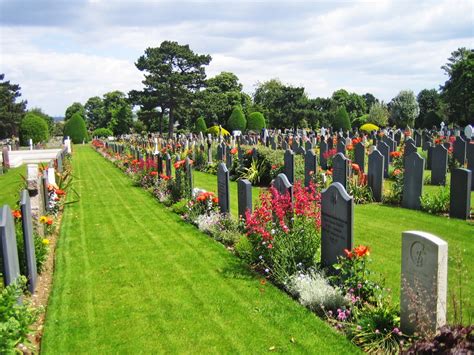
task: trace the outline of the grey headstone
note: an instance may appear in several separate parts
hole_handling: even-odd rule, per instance
[[[292,185],[294,182],[295,177],[294,174],[294,155],[293,151],[289,150],[286,150],[284,154],[284,172],[286,176]]]
[[[228,169],[231,169],[233,164],[233,156],[230,151],[232,150],[230,149],[226,149],[226,165]]]
[[[446,323],[446,313],[448,254],[448,244],[439,238],[428,233],[416,231],[402,232],[401,292],[400,301],[401,310],[400,317],[402,332],[409,335],[423,330],[434,332]]]
[[[417,153],[413,153],[405,158],[405,167],[403,185],[402,203],[402,207],[410,209],[420,209],[421,205],[420,198],[422,194],[423,184],[424,163],[424,159]]]
[[[20,272],[18,254],[15,227],[11,209],[8,205],[5,205],[0,208],[0,250],[3,262],[3,277],[4,285],[7,286],[15,282],[20,275]]]
[[[347,187],[347,181],[349,174],[349,161],[342,153],[338,153],[334,156],[333,161],[333,172],[332,174],[333,178],[333,182],[336,182],[341,183],[345,190]]]
[[[444,146],[440,145],[436,145],[435,147],[429,148],[431,151],[431,185],[446,185],[446,177],[448,157],[448,152]]]
[[[7,147],[3,147],[2,150],[2,154],[3,162],[2,164],[5,171],[10,168],[9,153],[9,151]]]
[[[48,183],[48,179],[46,174],[45,173],[41,179],[43,196],[44,207],[44,211],[49,211],[49,198]]]
[[[305,185],[306,187],[310,185],[311,178],[311,174],[316,174],[317,172],[317,157],[313,150],[308,150],[305,155]]]
[[[466,153],[467,165],[467,169],[471,171],[474,176],[474,141],[472,141],[468,144],[467,145]],[[471,191],[474,190],[474,178],[472,178],[471,181]]]
[[[281,195],[286,195],[284,194],[289,193],[292,202],[293,198],[293,186],[287,177],[284,173],[280,173],[273,181],[273,185]]]
[[[390,150],[388,145],[384,142],[383,141],[379,141],[377,145],[377,149],[384,157],[384,177],[387,178],[389,177],[388,171],[390,159],[390,155],[389,154]]]
[[[467,169],[459,168],[452,170],[451,175],[450,198],[450,210],[449,215],[453,218],[468,219],[470,216],[470,200],[472,180],[472,171]]]
[[[453,157],[462,165],[460,166],[464,165],[466,156],[466,141],[465,141],[460,137],[456,137],[456,139],[453,144]]]
[[[22,190],[21,195],[20,204],[20,208],[22,216],[22,225],[24,245],[24,249],[27,271],[26,269],[27,275],[26,276],[28,280],[28,288],[30,292],[34,294],[37,280],[37,270],[34,239],[30,200],[29,194],[27,190]]]
[[[383,194],[384,170],[384,157],[379,151],[375,149],[369,156],[368,161],[368,177],[367,175],[368,186],[371,188],[373,196],[375,202],[381,202]]]
[[[337,144],[337,153],[342,153],[344,156],[346,153],[346,146],[343,141],[339,141]]]
[[[252,185],[249,180],[245,179],[239,179],[237,183],[238,185],[238,207],[239,217],[246,219],[246,211],[248,210],[252,213]]]
[[[328,150],[330,150],[334,148],[334,141],[332,136],[331,136],[325,141],[327,142]]]
[[[166,153],[165,158],[165,164],[166,172],[166,176],[171,177],[172,175],[171,161],[171,157],[169,153]]]
[[[187,158],[186,156],[185,163],[186,185],[187,185],[188,191],[187,190],[188,196],[192,196],[193,188],[193,172],[192,163],[188,156]]]
[[[159,153],[157,155],[157,170],[159,175],[163,174],[163,160],[162,155],[163,154]]]
[[[325,170],[327,169],[327,159],[324,158],[324,154],[327,152],[328,148],[328,146],[324,139],[322,139],[320,143],[320,160],[321,168]]]
[[[219,163],[217,171],[218,195],[219,205],[221,213],[230,213],[230,200],[229,177],[229,171],[224,163]]]
[[[353,221],[354,215],[353,206],[353,198],[348,195],[344,187],[339,183],[335,182],[326,189],[322,191],[321,198],[321,263],[325,266],[331,266],[337,262],[337,256],[344,256],[344,249],[352,250],[353,246]]]
[[[360,142],[355,145],[354,150],[354,158],[355,162],[359,167],[361,172],[365,172],[365,145],[361,142]]]

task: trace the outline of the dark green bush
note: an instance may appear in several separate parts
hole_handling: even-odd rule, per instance
[[[332,126],[335,130],[338,130],[342,128],[343,131],[348,131],[351,127],[351,126],[348,113],[344,107],[341,107],[336,111]]]
[[[69,136],[74,144],[79,144],[88,140],[88,136],[85,122],[83,118],[80,114],[76,113],[66,122],[64,129],[64,136]]]
[[[93,137],[106,138],[110,136],[113,136],[113,132],[110,129],[106,128],[96,128],[92,133],[92,135]]]
[[[239,106],[235,106],[227,122],[227,127],[230,132],[237,130],[244,131],[246,127],[247,123],[247,121],[244,115],[242,108]]]
[[[443,120],[442,116],[437,112],[435,111],[431,111],[426,114],[426,115],[423,122],[423,128],[431,129],[434,126],[440,127],[440,125]]]
[[[195,123],[195,131],[196,133],[203,132],[201,133],[206,133],[207,129],[207,126],[203,117],[202,116],[198,118]]]
[[[32,140],[34,144],[47,141],[49,137],[49,128],[47,122],[41,117],[33,113],[27,113],[21,122],[20,127],[20,139],[22,145],[29,145],[29,139],[33,139]]]
[[[249,116],[247,124],[247,130],[251,130],[259,132],[260,131],[264,128],[266,127],[265,119],[262,113],[258,112],[254,112],[249,115]]]

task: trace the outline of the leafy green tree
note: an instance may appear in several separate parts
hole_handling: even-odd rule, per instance
[[[449,121],[461,125],[465,125],[472,122],[474,115],[474,49],[461,48],[452,52],[447,64],[441,67],[449,77],[443,86],[441,86],[441,94],[444,101],[447,105],[447,110]]]
[[[203,117],[202,116],[198,118],[195,123],[195,132],[198,133],[200,132],[205,133],[207,130],[207,126],[205,121]]]
[[[441,124],[442,121],[443,123],[443,118],[439,112],[437,111],[429,111],[425,116],[421,127],[430,129],[434,127],[435,126],[439,128]]]
[[[82,117],[85,117],[85,111],[84,107],[81,103],[77,102],[75,102],[67,108],[65,112],[65,119],[63,120],[68,121],[75,113],[79,113]]]
[[[235,106],[229,118],[227,123],[227,127],[230,132],[236,130],[244,131],[247,125],[247,121],[241,107],[239,106]]]
[[[49,138],[49,130],[47,122],[40,116],[34,113],[27,113],[21,122],[20,127],[20,140],[22,145],[27,146],[29,143],[29,139],[32,139],[34,145],[41,142],[46,142]]]
[[[350,130],[351,126],[349,116],[344,106],[340,106],[336,111],[332,125],[332,127],[336,130],[342,129],[344,131]]]
[[[92,132],[92,136],[95,137],[106,138],[112,136],[113,136],[113,132],[110,129],[106,128],[97,128]]]
[[[420,111],[418,117],[416,118],[415,125],[416,128],[424,127],[424,122],[427,116],[431,112],[438,112],[437,116],[441,116],[441,112],[443,104],[442,101],[441,96],[436,89],[423,89],[418,93],[417,97],[417,101],[419,105]],[[432,126],[426,127],[431,129]]]
[[[130,105],[123,105],[116,108],[112,109],[111,114],[112,117],[109,123],[109,127],[113,132],[115,136],[119,135],[126,134],[130,133],[130,130],[133,125],[132,115],[132,111]]]
[[[381,127],[387,126],[389,117],[389,112],[387,106],[384,102],[376,102],[371,106],[367,120],[367,123],[371,123]]]
[[[390,118],[393,123],[400,127],[406,127],[408,126],[414,128],[415,120],[419,113],[419,106],[413,91],[409,90],[402,90],[396,97],[392,99],[389,105],[390,114]]]
[[[54,133],[55,125],[54,118],[50,116],[43,112],[41,108],[36,107],[28,110],[29,113],[33,113],[38,116],[43,118],[44,119],[48,126],[49,137],[50,135],[51,137]]]
[[[89,129],[103,128],[107,127],[107,123],[106,119],[104,103],[102,99],[97,96],[95,96],[88,99],[84,106],[85,112],[85,118]]]
[[[352,127],[359,127],[368,122],[369,114],[365,114],[353,120],[351,124]]]
[[[363,100],[364,99],[366,106],[367,113],[369,113],[371,108],[374,104],[379,102],[379,101],[374,95],[370,93],[365,93],[367,94],[362,95]]]
[[[194,93],[204,86],[206,76],[204,66],[209,64],[212,56],[195,54],[187,45],[179,45],[177,42],[163,41],[159,47],[146,49],[145,54],[138,58],[136,65],[137,69],[144,72],[146,78],[142,81],[146,88],[141,92],[141,96],[150,94],[161,99],[156,103],[161,105],[161,111],[168,114],[169,118],[169,124],[168,128],[169,134],[173,133],[176,112],[179,107],[188,103],[192,97]]]
[[[64,136],[69,136],[74,144],[79,144],[88,140],[88,136],[85,122],[82,115],[77,111],[70,119],[66,121],[64,128]]]
[[[247,124],[247,130],[252,130],[258,132],[259,132],[264,128],[266,127],[265,120],[265,119],[262,113],[258,112],[252,112],[249,116]]]
[[[349,116],[350,121],[352,121],[358,117],[362,116],[363,114],[367,113],[367,108],[366,103],[363,97],[355,93],[350,93],[343,89],[339,89],[333,93],[331,98],[334,102],[336,107],[344,106]]]
[[[13,136],[18,136],[20,123],[21,120],[25,114],[25,112],[27,101],[17,101],[21,95],[20,91],[21,89],[19,85],[10,83],[10,81],[4,81],[5,74],[0,74],[0,139],[7,138]]]

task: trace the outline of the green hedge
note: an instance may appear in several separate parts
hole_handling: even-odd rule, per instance
[[[264,128],[266,127],[265,119],[262,113],[258,112],[254,112],[249,115],[249,118],[247,124],[247,130],[251,130],[259,132],[260,131]]]
[[[49,140],[49,128],[47,122],[41,117],[33,113],[27,113],[21,122],[20,127],[20,139],[22,145],[29,145],[29,139],[32,139],[34,145],[35,144]]]
[[[64,129],[64,136],[69,136],[74,144],[79,144],[84,141],[88,141],[89,139],[87,132],[86,126],[85,122],[83,118],[79,113],[75,113],[66,123]]]
[[[227,127],[230,132],[237,130],[244,131],[247,125],[247,121],[245,117],[242,108],[239,106],[235,106],[230,116],[227,123]]]
[[[348,113],[344,107],[340,107],[336,112],[332,126],[335,130],[338,130],[342,128],[344,132],[345,131],[350,130],[351,126]]]
[[[95,137],[106,138],[110,136],[113,136],[113,131],[107,128],[98,128],[92,132],[92,136]]]
[[[203,132],[201,133],[206,133],[207,129],[207,126],[203,117],[202,116],[198,118],[195,123],[195,131],[196,133]]]

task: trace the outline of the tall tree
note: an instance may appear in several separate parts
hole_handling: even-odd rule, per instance
[[[413,91],[409,90],[403,90],[394,98],[393,98],[389,104],[390,116],[391,121],[398,126],[402,127],[406,127],[408,126],[414,128],[415,120],[419,113],[419,106],[414,95]]]
[[[384,102],[375,102],[371,107],[369,113],[367,121],[368,123],[372,123],[378,126],[383,127],[387,125],[389,116],[389,112],[387,106]]]
[[[19,135],[19,128],[20,122],[25,113],[27,101],[22,100],[18,102],[18,99],[21,95],[20,91],[21,89],[19,85],[10,83],[10,81],[4,81],[4,74],[0,74],[0,138],[2,139]]]
[[[425,121],[431,123],[431,119],[427,121],[428,115],[432,118],[431,112],[435,112],[441,116],[442,106],[443,108],[442,100],[440,95],[436,89],[424,89],[419,92],[417,96],[417,100],[419,107],[420,111],[418,117],[416,118],[415,125],[418,128],[423,127],[427,128],[431,128],[430,124],[425,125],[424,123]]]
[[[362,97],[364,100],[366,105],[367,113],[369,113],[371,108],[374,104],[379,102],[379,101],[374,95],[370,93],[365,93],[367,94],[362,95]]]
[[[204,86],[204,82],[206,77],[204,66],[209,64],[212,56],[195,54],[187,45],[179,45],[177,42],[163,41],[159,47],[146,49],[145,54],[139,57],[135,65],[139,70],[144,72],[145,78],[142,82],[146,86],[142,94],[159,92],[162,96],[163,102],[160,103],[162,112],[168,111],[169,121],[168,131],[171,136],[175,121],[175,113],[179,106],[185,104],[194,93]]]
[[[32,113],[44,119],[48,126],[49,137],[50,136],[52,136],[54,131],[55,125],[54,118],[50,116],[43,112],[41,108],[37,107],[35,107],[28,110],[28,113]]]
[[[460,48],[452,53],[447,64],[441,67],[449,77],[443,86],[441,86],[442,97],[447,104],[447,108],[449,121],[457,124],[464,125],[473,121],[474,115],[474,49]]]
[[[104,116],[106,127],[111,129],[114,133],[116,135],[124,134],[128,133],[133,123],[132,120],[132,112],[131,105],[127,99],[126,95],[122,92],[117,90],[104,94],[103,98]]]
[[[104,103],[102,99],[97,96],[95,96],[88,99],[84,106],[86,122],[89,129],[92,130],[99,128],[106,128],[107,126]]]
[[[85,115],[85,111],[84,107],[81,103],[77,102],[75,102],[67,108],[65,112],[65,121],[69,120],[75,113],[79,113],[84,119]]]
[[[355,93],[350,93],[343,89],[339,89],[332,94],[332,99],[335,103],[335,107],[344,106],[349,116],[351,122],[357,118],[365,114],[367,110],[366,102],[363,97]]]

